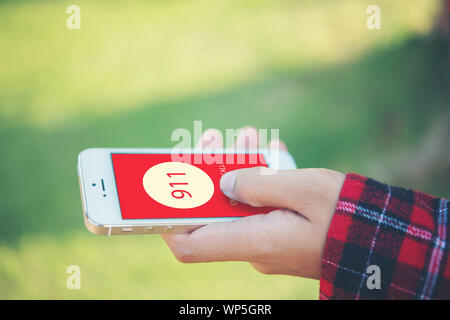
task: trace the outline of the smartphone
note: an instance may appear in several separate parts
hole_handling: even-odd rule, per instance
[[[92,233],[102,235],[162,233],[180,233],[187,232],[204,225],[217,222],[230,221],[238,218],[256,214],[267,213],[275,208],[265,207],[254,207],[234,201],[223,194],[220,189],[220,177],[230,170],[259,166],[282,170],[296,168],[295,161],[288,152],[282,150],[270,151],[248,150],[244,151],[228,150],[184,150],[175,152],[169,149],[89,148],[79,153],[77,166],[85,225]]]

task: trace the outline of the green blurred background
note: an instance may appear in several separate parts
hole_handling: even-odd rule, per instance
[[[0,7],[0,298],[126,298],[201,298],[314,299],[318,297],[318,282],[299,278],[258,274],[246,263],[236,262],[187,265],[177,262],[158,235],[102,237],[92,235],[84,228],[76,171],[76,155],[87,147],[171,147],[170,135],[175,128],[193,129],[193,120],[203,120],[203,127],[236,128],[249,124],[261,128],[278,128],[300,167],[326,167],[344,172],[355,171],[394,184],[421,190],[440,196],[450,197],[448,74],[448,43],[441,30],[443,2],[430,0],[395,1],[389,0],[328,0],[280,1],[252,0],[78,1],[1,1]],[[82,290],[66,289],[66,267],[79,264],[81,270]],[[66,9],[71,3],[81,7],[81,30],[68,30]],[[371,3],[381,7],[381,30],[368,30],[366,9]]]

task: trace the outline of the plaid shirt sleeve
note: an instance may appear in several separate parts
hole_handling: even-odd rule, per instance
[[[449,228],[448,218],[449,200],[437,198],[423,193],[390,186],[350,172],[346,178],[340,194],[335,213],[329,228],[322,261],[322,271],[320,283],[320,299],[450,299],[450,277],[449,242],[448,238]]]

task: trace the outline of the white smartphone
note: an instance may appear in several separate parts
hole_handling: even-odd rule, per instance
[[[220,177],[228,171],[243,168],[261,166],[277,169],[296,169],[296,163],[288,152],[281,150],[249,150],[245,151],[227,150],[185,150],[174,152],[174,149],[136,149],[114,148],[90,148],[79,153],[77,167],[80,186],[85,225],[91,233],[104,235],[159,233],[171,232],[176,233],[188,232],[205,224],[227,221],[254,214],[267,213],[274,208],[254,207],[231,200],[220,191]]]

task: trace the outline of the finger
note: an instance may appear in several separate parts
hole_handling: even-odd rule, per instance
[[[188,234],[161,234],[178,260],[185,263],[223,261],[259,261],[258,258],[266,247],[260,244],[268,241],[266,232],[255,226],[261,225],[266,215],[254,215],[227,222],[215,223],[204,226]]]
[[[258,271],[264,274],[281,274],[286,275],[299,276],[299,275],[298,271],[294,270],[292,270],[284,265],[273,263],[259,263],[251,262],[250,264]]]
[[[197,144],[196,148],[199,149],[219,149],[223,148],[223,137],[221,133],[218,129],[207,129],[202,135]]]
[[[279,257],[280,247],[285,247],[289,245],[282,241],[305,243],[305,237],[309,237],[311,224],[297,214],[287,210],[275,210],[267,214],[261,214],[241,218],[228,222],[208,224],[188,234],[161,234],[178,260],[185,263],[224,261],[245,261],[257,263],[278,263],[278,259],[272,262],[275,253]],[[292,234],[298,234],[298,236],[288,239],[274,241],[274,234],[279,234],[280,230]],[[297,230],[303,230],[299,234]]]
[[[287,151],[287,148],[286,144],[282,141],[278,139],[272,139],[269,143],[268,145],[268,149],[277,149]]]
[[[225,195],[232,199],[249,204],[253,206],[268,206],[286,208],[302,214],[309,220],[314,213],[314,208],[309,208],[305,212],[305,206],[316,201],[323,201],[323,199],[319,199],[318,195],[322,194],[320,187],[308,169],[288,170],[275,170],[264,167],[255,167],[251,168],[240,169],[228,172],[222,176],[220,183],[220,188]]]
[[[234,146],[235,149],[257,149],[258,147],[258,133],[256,129],[254,127],[250,126],[245,126],[247,127],[241,128],[239,133],[236,139]]]

